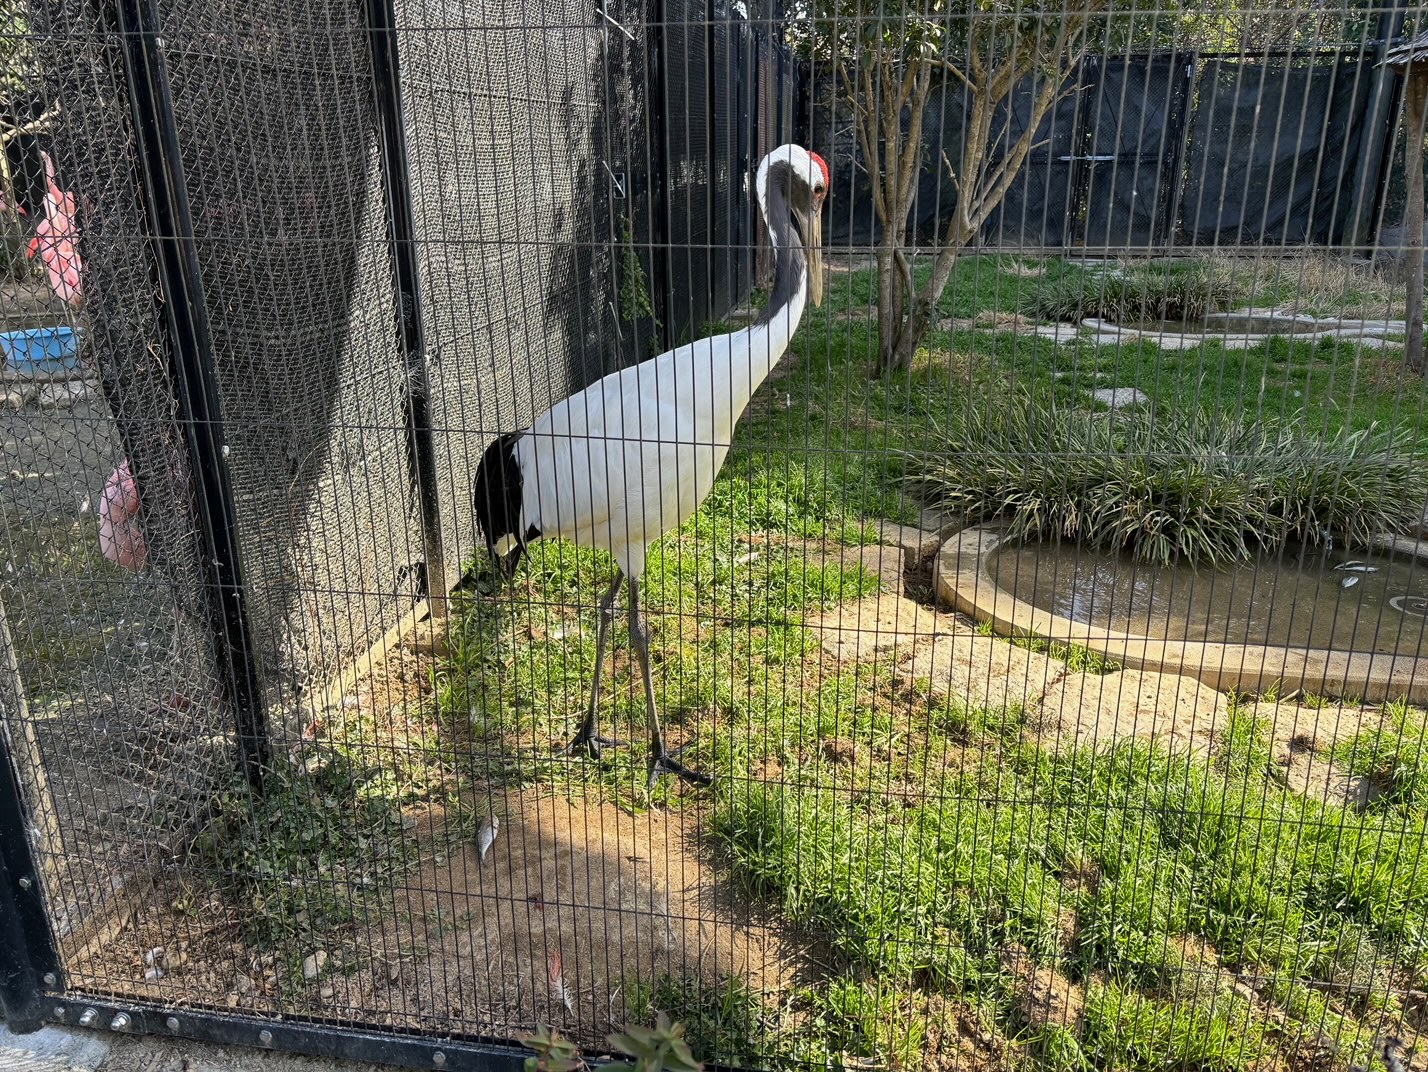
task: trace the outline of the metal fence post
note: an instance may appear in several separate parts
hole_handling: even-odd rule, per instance
[[[24,721],[23,697],[0,687],[0,1018],[16,1033],[32,1032],[40,1026],[45,989],[58,988],[60,967],[42,898],[44,884],[30,840],[36,821],[26,804],[44,813],[47,800],[23,800],[20,787],[26,779],[20,767],[22,760],[11,750],[25,745],[14,740],[13,726],[25,733],[31,729]],[[0,613],[0,674],[13,670],[7,628]],[[31,777],[31,796],[43,795]],[[48,825],[42,817],[38,825]]]
[[[405,412],[409,474],[422,528],[424,560],[422,566],[423,583],[433,618],[446,615],[444,554],[440,518],[437,463],[429,406],[430,390],[420,299],[419,268],[401,93],[400,67],[394,3],[390,0],[370,0],[367,5],[374,86],[379,121],[382,172],[386,205],[387,237],[397,301],[397,333],[406,366]]]
[[[137,165],[144,181],[149,225],[156,253],[177,398],[197,499],[197,518],[209,594],[210,636],[225,698],[235,715],[240,765],[250,784],[259,789],[270,750],[252,633],[246,611],[235,505],[227,458],[216,365],[167,68],[162,49],[161,22],[156,0],[120,0],[117,6],[132,121],[138,146]]]
[[[647,52],[647,85],[651,87],[648,115],[650,151],[652,223],[650,239],[652,273],[658,281],[658,314],[663,337],[661,349],[668,349],[676,345],[675,308],[670,243],[673,230],[671,199],[670,144],[666,87],[669,74],[668,38],[666,22],[668,11],[665,0],[651,0],[650,8],[653,18],[649,28]]]

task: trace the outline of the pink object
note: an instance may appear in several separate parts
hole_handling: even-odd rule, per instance
[[[29,244],[28,252],[31,257],[38,256],[45,266],[50,286],[58,298],[76,308],[81,304],[81,262],[77,249],[76,201],[73,194],[60,190],[56,182],[53,162],[47,153],[41,152],[48,187],[45,199],[44,218],[38,225],[35,236]]]
[[[99,508],[99,536],[101,552],[106,559],[130,570],[139,571],[145,567],[147,556],[146,542],[139,520],[140,503],[137,489],[126,459],[109,477],[102,493]]]

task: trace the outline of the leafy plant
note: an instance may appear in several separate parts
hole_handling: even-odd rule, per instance
[[[363,768],[340,751],[314,750],[302,765],[276,760],[266,774],[264,792],[260,795],[241,789],[224,803],[211,826],[194,846],[199,865],[214,869],[226,894],[240,906],[246,932],[259,945],[307,944],[358,917],[364,891],[373,885],[373,873],[402,867],[400,810],[386,790],[379,771]]]
[[[684,1026],[673,1022],[661,1011],[653,1028],[629,1024],[624,1032],[611,1035],[607,1041],[612,1047],[633,1057],[633,1062],[616,1061],[602,1066],[610,1072],[703,1072],[703,1064],[695,1059],[684,1039]],[[576,1072],[587,1067],[576,1044],[560,1037],[554,1028],[542,1025],[534,1032],[517,1038],[520,1043],[536,1053],[524,1060],[525,1072]]]
[[[934,459],[912,458],[913,478],[929,499],[972,520],[1002,519],[1014,538],[1075,540],[1091,547],[1124,550],[1147,562],[1235,563],[1293,541],[1318,544],[1327,532],[1345,544],[1361,546],[1381,532],[1401,531],[1415,520],[1428,493],[1423,464],[1377,428],[1315,436],[1299,421],[1249,423],[1236,416],[1198,412],[1100,417],[1044,406],[1026,395],[1004,406],[968,407],[953,416]]]
[[[526,1058],[524,1062],[525,1072],[576,1072],[587,1067],[579,1054],[579,1050],[574,1042],[560,1037],[553,1027],[540,1024],[534,1032],[517,1037],[517,1041],[526,1047],[535,1051],[535,1056]]]
[[[629,1024],[624,1032],[609,1036],[608,1040],[611,1046],[633,1057],[634,1062],[616,1062],[605,1066],[612,1072],[702,1072],[703,1064],[696,1060],[685,1041],[683,1025],[671,1022],[665,1013],[659,1012],[654,1029]]]
[[[686,1041],[692,1050],[721,1065],[741,1067],[777,1053],[780,1042],[773,1017],[760,998],[742,979],[732,976],[711,984],[696,976],[684,977],[663,976],[650,987],[638,986],[632,1008],[642,1019],[658,1009],[676,1016],[684,1028]]]

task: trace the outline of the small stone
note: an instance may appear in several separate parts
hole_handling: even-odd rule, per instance
[[[163,969],[155,966],[146,969],[144,976],[144,981],[151,983],[160,980],[164,977]]]
[[[234,978],[234,990],[241,995],[245,995],[250,993],[255,989],[255,985],[251,977],[244,973],[238,971]]]
[[[90,392],[90,385],[82,380],[70,380],[66,381],[51,381],[40,386],[37,395],[38,404],[44,409],[62,409],[71,407],[88,396]]]
[[[7,408],[18,411],[26,406],[35,398],[37,393],[36,388],[26,385],[22,385],[9,388],[0,393],[0,402]]]
[[[1149,403],[1150,399],[1148,395],[1136,388],[1105,388],[1094,390],[1090,393],[1092,400],[1104,404],[1113,410],[1129,408]]]
[[[145,965],[151,967],[162,962],[164,955],[164,947],[154,947],[145,954],[144,961]]]
[[[328,953],[324,950],[319,950],[304,959],[301,966],[302,973],[304,980],[310,982],[316,980],[326,968],[330,959]]]

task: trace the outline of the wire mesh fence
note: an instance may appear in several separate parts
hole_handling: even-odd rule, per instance
[[[0,628],[0,831],[16,788],[25,832],[0,836],[0,946],[34,967],[0,983],[8,1016],[26,985],[51,1017],[103,1000],[160,1029],[295,1046],[280,1029],[389,1031],[406,1050],[349,1034],[348,1052],[424,1065],[489,1064],[546,1024],[593,1056],[622,1028],[670,1016],[699,1060],[749,1068],[1428,1068],[1428,679],[1421,662],[1428,593],[1419,542],[1428,505],[1422,430],[1423,13],[1401,4],[1026,7],[897,0],[395,3],[0,0],[0,223],[4,229]],[[11,951],[10,920],[42,909],[46,925]]]

